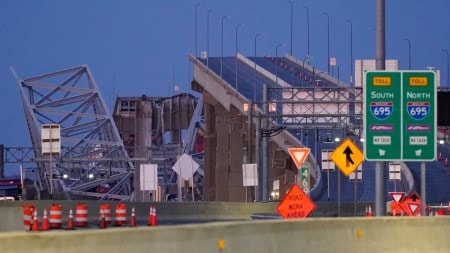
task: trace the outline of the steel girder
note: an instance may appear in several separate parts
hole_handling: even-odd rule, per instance
[[[104,200],[133,200],[134,165],[125,149],[117,128],[88,66],[83,64],[82,66],[20,80],[15,72],[32,143],[38,167],[41,168],[41,178],[44,183],[45,190],[56,189],[50,194],[56,194],[70,198],[86,198]],[[42,124],[59,124],[61,129],[61,143],[63,147],[59,156],[55,157],[45,157],[37,150],[41,150],[41,128]]]

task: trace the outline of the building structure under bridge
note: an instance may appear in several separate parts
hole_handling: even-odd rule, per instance
[[[194,199],[199,200],[203,199],[202,192],[203,164],[202,160],[203,148],[203,133],[201,120],[202,104],[198,103],[199,99],[190,94],[181,93],[168,97],[152,97],[144,95],[137,97],[117,97],[113,113],[113,117],[128,154],[133,158],[140,158],[135,161],[135,176],[136,180],[135,185],[139,186],[135,191],[135,200],[166,200],[179,194],[179,177],[172,168],[182,154],[186,153],[192,156],[201,167],[194,174],[193,180],[188,182],[181,181],[181,198],[187,200],[194,189]],[[139,179],[141,177],[139,168],[143,164],[156,164],[158,168],[158,191],[151,193],[158,196],[151,196],[149,191],[141,191]]]

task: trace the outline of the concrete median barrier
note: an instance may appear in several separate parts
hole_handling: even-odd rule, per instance
[[[235,222],[219,222],[203,224],[149,227],[100,229],[67,231],[61,230],[46,232],[22,232],[0,233],[0,243],[3,252],[39,252],[54,253],[103,252],[113,253],[118,252],[164,252],[168,253],[183,252],[243,252],[250,253],[279,252],[448,252],[450,242],[448,232],[450,228],[450,219],[446,217],[374,217],[372,218],[312,218],[296,220],[245,221]]]

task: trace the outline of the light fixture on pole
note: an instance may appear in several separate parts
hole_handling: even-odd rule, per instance
[[[402,39],[408,42],[408,70],[411,70],[411,41],[409,39],[405,38]]]
[[[244,25],[244,24],[241,23],[236,26],[236,47],[235,64],[235,75],[236,73],[235,80],[235,86],[236,92],[238,89],[238,66],[237,68],[238,60],[238,28]]]
[[[263,33],[259,33],[255,35],[254,40],[254,69],[253,86],[253,102],[256,102],[256,58],[256,42],[258,37],[264,35]]]
[[[223,32],[224,20],[229,17],[231,16],[226,15],[228,16],[224,16],[222,17],[221,28],[221,51],[220,68],[220,76],[222,79],[223,65]]]
[[[304,6],[302,7],[306,10],[307,26],[307,55],[310,56],[310,31],[309,26],[310,28],[309,21],[309,11],[308,7]]]
[[[198,46],[197,25],[198,21],[197,23],[198,12],[198,8],[200,5],[200,3],[197,3],[195,6],[195,36],[194,34],[195,38],[195,57],[198,57]]]
[[[209,53],[210,55],[209,48],[209,26],[210,12],[211,12],[215,9],[209,9],[207,12],[207,51],[206,64],[208,68],[209,66]]]
[[[350,24],[350,87],[353,87],[353,45],[352,24],[351,20],[347,19],[348,20],[344,20]]]
[[[174,95],[175,85],[175,69],[176,68],[172,67],[172,85],[171,90],[169,96],[173,96]]]
[[[293,3],[292,1],[288,1],[290,4],[290,54],[292,57],[293,53]]]
[[[447,85],[450,91],[450,82],[449,77],[450,73],[449,75],[450,70],[449,61],[450,56],[448,50],[444,49],[442,49],[439,51],[445,52],[447,56]]]
[[[329,20],[329,14],[324,12],[323,14],[327,16],[327,70],[329,74],[330,72],[330,37]]]

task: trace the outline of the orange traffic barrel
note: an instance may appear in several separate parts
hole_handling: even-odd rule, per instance
[[[101,204],[100,206],[100,210],[101,210],[104,216],[105,221],[107,225],[111,224],[111,208],[109,204]],[[101,219],[101,214],[100,217]]]
[[[127,221],[127,216],[126,218],[127,213],[126,209],[126,205],[122,203],[120,203],[116,205],[115,214],[115,225],[117,226],[121,226],[126,225]]]
[[[62,222],[62,206],[59,204],[52,204],[51,208],[50,206],[49,220],[49,224],[50,228],[61,228]]]
[[[35,209],[34,205],[30,204],[24,204],[23,206],[22,204],[23,216],[23,221],[24,229],[27,231],[31,229],[32,220],[33,212]]]
[[[88,222],[88,208],[87,204],[83,203],[80,203],[76,205],[75,224],[78,227],[86,227]]]
[[[444,208],[442,202],[440,206],[436,212],[436,216],[445,216],[446,214],[446,210]]]

